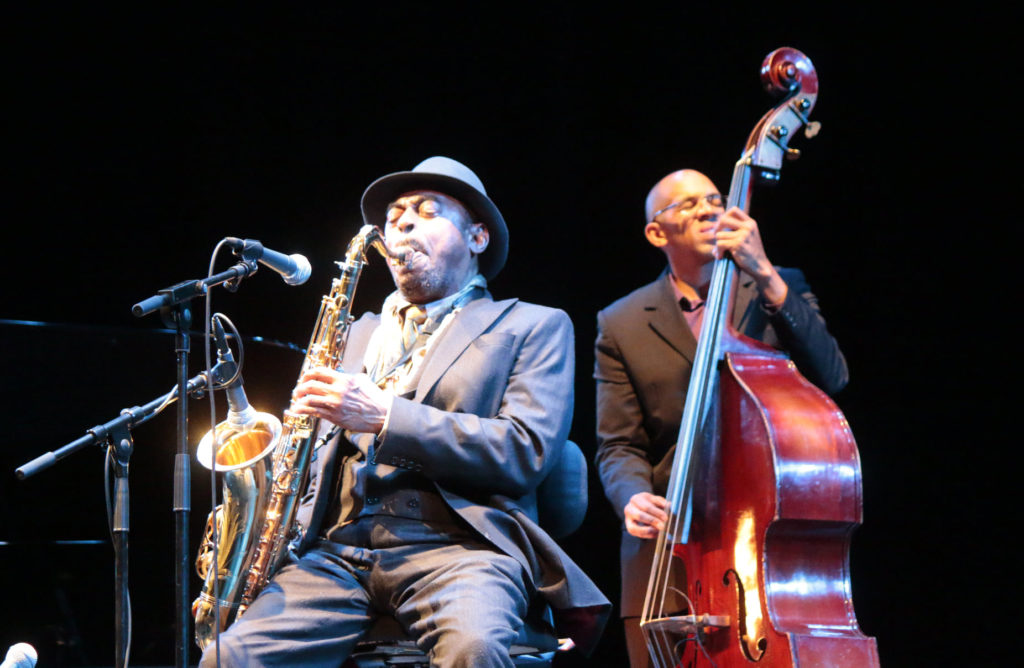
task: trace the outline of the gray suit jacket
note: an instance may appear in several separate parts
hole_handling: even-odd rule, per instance
[[[628,500],[639,491],[665,495],[697,344],[664,273],[658,279],[620,299],[598,313],[598,334],[595,346],[595,378],[597,382],[597,465],[604,492],[621,519]],[[777,268],[790,288],[785,302],[777,314],[770,315],[759,306],[759,298],[752,278],[740,273],[730,321],[740,333],[786,351],[804,376],[831,395],[847,383],[848,375],[845,359],[827,328],[804,276],[798,269]],[[622,584],[622,616],[640,616],[656,541],[637,539],[623,531],[621,550]]]
[[[592,650],[610,612],[610,603],[585,574],[537,524],[535,490],[559,458],[573,418],[574,350],[572,322],[564,312],[515,300],[493,302],[489,295],[466,304],[442,333],[422,363],[422,373],[413,399],[395,398],[384,435],[375,446],[375,462],[415,470],[432,480],[448,505],[495,548],[519,560],[541,594],[555,610],[556,629],[572,638],[584,653]],[[322,533],[342,458],[356,452],[353,445],[342,437],[323,446],[311,466],[311,480],[297,517],[307,530],[298,550],[306,550]],[[364,317],[352,327],[343,365],[349,372],[361,370],[363,352],[377,319]]]

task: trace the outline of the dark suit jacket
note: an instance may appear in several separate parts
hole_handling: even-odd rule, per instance
[[[621,520],[628,500],[639,491],[665,495],[697,344],[696,337],[687,324],[664,272],[658,279],[620,299],[598,313],[598,334],[595,346],[595,378],[597,382],[597,464],[604,491]],[[740,273],[731,320],[740,333],[786,351],[803,375],[831,395],[847,384],[846,362],[818,310],[817,301],[800,270],[777,268],[790,289],[780,311],[770,316],[762,307],[752,278]],[[621,550],[622,584],[622,616],[640,616],[656,541],[637,539],[623,531]]]
[[[414,470],[431,479],[451,508],[497,549],[519,560],[540,592],[555,610],[556,628],[573,638],[582,651],[590,652],[610,612],[610,603],[585,574],[536,523],[535,489],[557,461],[568,435],[573,409],[574,375],[573,327],[565,312],[513,300],[493,302],[489,295],[466,304],[441,334],[422,363],[422,373],[413,399],[395,398],[384,435],[374,447],[375,462]],[[298,551],[306,550],[322,532],[342,458],[356,453],[354,445],[342,438],[326,443],[311,466],[311,481],[298,513],[299,523],[308,528]],[[376,319],[363,318],[352,327],[343,365],[348,371],[361,370],[363,353]]]

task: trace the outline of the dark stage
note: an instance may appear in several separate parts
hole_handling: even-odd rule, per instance
[[[822,90],[811,118],[823,124],[818,138],[793,140],[804,156],[785,165],[779,185],[755,189],[750,206],[775,264],[802,267],[850,364],[851,384],[836,397],[860,446],[865,520],[854,536],[851,554],[853,596],[861,629],[877,639],[883,665],[1005,665],[1014,639],[1005,637],[1013,568],[1008,552],[1010,460],[1002,389],[994,388],[997,344],[984,296],[1000,288],[1007,225],[982,211],[1002,192],[987,181],[996,169],[973,150],[977,130],[1002,131],[987,114],[989,87],[966,25],[933,13],[914,14],[858,5],[715,10],[642,8],[614,11],[511,5],[457,14],[420,5],[358,10],[18,8],[6,20],[2,323],[2,393],[7,429],[0,455],[0,650],[23,640],[38,648],[41,667],[112,665],[114,648],[113,557],[105,516],[102,449],[89,448],[22,482],[14,468],[171,389],[175,382],[174,338],[157,315],[135,318],[131,306],[178,281],[205,278],[216,242],[227,236],[257,239],[272,249],[307,255],[314,271],[307,284],[291,288],[265,268],[235,291],[212,290],[212,309],[229,315],[244,336],[270,340],[246,346],[245,384],[253,404],[279,415],[295,382],[302,355],[273,341],[305,345],[344,246],[360,226],[359,196],[372,179],[440,153],[474,168],[510,225],[510,260],[490,291],[565,309],[576,329],[576,401],[572,437],[590,457],[594,451],[593,349],[596,311],[657,275],[664,261],[642,238],[644,196],[661,175],[685,166],[705,171],[724,190],[750,129],[772,103],[757,79],[762,58],[780,45],[798,48],[814,60]],[[132,431],[130,558],[133,665],[173,665],[175,640],[173,471],[176,405]],[[589,517],[563,545],[612,600],[618,598],[618,523],[592,474]],[[195,556],[211,500],[207,470],[192,465],[189,561]],[[595,656],[561,655],[556,665],[625,666],[620,625],[613,619]],[[355,312],[375,310],[392,286],[380,258],[372,258],[358,290]],[[191,400],[188,442],[195,444],[211,424],[207,401]],[[203,368],[203,347],[195,337],[190,374]],[[190,602],[202,585],[189,566]]]

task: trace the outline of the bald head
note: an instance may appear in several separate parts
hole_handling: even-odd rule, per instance
[[[693,285],[702,285],[706,283],[703,273],[713,263],[716,240],[714,227],[724,210],[720,193],[710,179],[698,171],[686,169],[674,172],[661,179],[651,190],[646,201],[647,222],[644,229],[645,236],[648,242],[665,253],[674,276]]]
[[[707,177],[698,171],[690,169],[683,169],[671,173],[664,177],[652,188],[647,197],[645,209],[646,221],[653,221],[656,213],[669,206],[695,194],[704,195],[718,191],[713,182]]]

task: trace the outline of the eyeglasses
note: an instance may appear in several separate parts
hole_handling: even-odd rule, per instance
[[[717,193],[713,193],[700,197],[692,197],[672,203],[653,213],[652,219],[656,219],[661,214],[671,209],[675,209],[678,211],[690,211],[697,207],[702,200],[707,202],[713,207],[719,207],[723,206],[723,199],[721,194]]]

